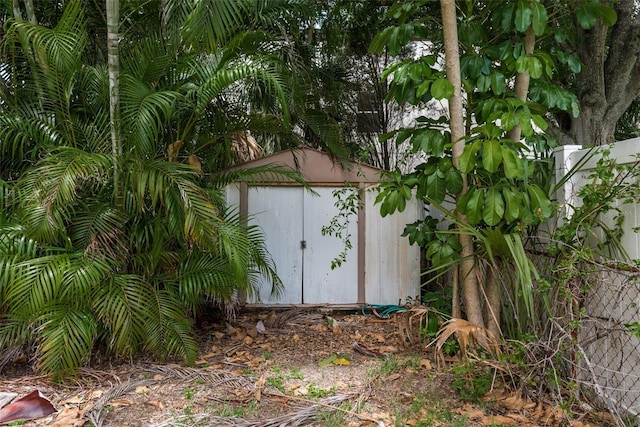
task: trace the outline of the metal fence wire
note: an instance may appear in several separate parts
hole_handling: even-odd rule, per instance
[[[582,389],[588,391],[592,397],[622,419],[635,421],[640,414],[640,271],[628,271],[606,268],[599,271],[586,291],[581,312],[581,319],[576,348],[578,353],[574,367],[577,371],[574,376]]]

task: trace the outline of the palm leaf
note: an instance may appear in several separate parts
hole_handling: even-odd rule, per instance
[[[151,350],[160,355],[181,356],[188,365],[192,365],[198,352],[198,346],[193,337],[191,322],[185,314],[185,309],[176,296],[167,291],[157,290],[150,297],[149,308],[153,310],[153,316],[149,317],[145,323],[146,337],[146,346]]]
[[[151,317],[155,316],[154,307],[148,303],[153,300],[154,288],[142,277],[134,275],[116,275],[97,290],[92,303],[97,317],[106,331],[106,339],[108,348],[117,354],[131,356],[137,351],[145,340],[146,330],[145,324]]]
[[[68,373],[73,371],[87,363],[92,353],[94,340],[97,334],[97,325],[91,313],[84,308],[78,306],[60,305],[54,305],[41,318],[42,323],[37,332],[38,337],[38,355],[36,364],[39,370],[49,373]]]
[[[157,143],[160,135],[165,125],[169,120],[175,103],[179,96],[178,92],[170,91],[157,91],[145,83],[125,74],[121,81],[121,115],[124,128],[129,134],[132,149],[139,152],[140,157],[154,157],[158,151]]]
[[[436,349],[441,352],[444,344],[451,336],[455,336],[460,346],[461,352],[464,358],[470,351],[475,351],[479,349],[483,349],[496,358],[501,353],[499,344],[499,341],[492,332],[487,329],[462,319],[452,318],[444,323],[438,332],[435,342]]]

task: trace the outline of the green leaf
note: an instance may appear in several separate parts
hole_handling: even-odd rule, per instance
[[[491,77],[483,74],[481,74],[478,78],[476,83],[476,87],[479,92],[485,92],[490,88],[491,84]]]
[[[497,71],[493,71],[491,75],[491,86],[493,93],[497,95],[501,95],[504,92],[505,88],[505,76],[501,73]]]
[[[541,61],[536,57],[529,57],[527,61],[528,67],[527,67],[529,71],[531,78],[536,79],[540,78],[543,74],[543,66]]]
[[[528,193],[530,197],[531,203],[531,207],[534,214],[539,217],[548,218],[552,215],[554,211],[551,202],[546,194],[540,187],[535,184],[529,184],[527,187]]]
[[[577,11],[577,15],[578,21],[580,25],[583,29],[590,29],[594,27],[597,22],[597,16],[594,12],[594,9],[588,4],[583,3],[578,7]]]
[[[532,9],[532,25],[535,36],[541,36],[544,32],[546,28],[548,20],[548,15],[545,7],[540,3],[536,1],[531,3]]]
[[[470,189],[471,195],[468,197],[464,212],[471,225],[477,225],[483,217],[484,192],[484,190],[475,188],[477,189]]]
[[[501,145],[499,141],[495,140],[488,140],[483,142],[482,162],[484,169],[492,173],[497,171],[502,161],[502,154]]]
[[[456,195],[462,190],[463,186],[463,182],[462,177],[459,171],[455,168],[451,168],[446,171],[445,176],[445,181],[446,187],[449,193]]]
[[[535,125],[536,126],[540,129],[544,131],[548,128],[548,124],[544,118],[540,115],[536,114],[534,114],[530,117]]]
[[[524,166],[522,160],[514,150],[505,145],[501,146],[503,160],[504,170],[505,176],[510,179],[522,179],[524,174]]]
[[[433,82],[431,86],[431,93],[434,98],[440,100],[444,99],[448,99],[452,97],[454,93],[454,88],[452,84],[446,79],[441,78]]]
[[[514,25],[515,24],[517,30],[521,32],[525,32],[532,22],[532,10],[528,1],[524,0],[520,0],[517,4],[516,8]]]
[[[483,211],[483,218],[486,224],[490,226],[497,225],[504,216],[505,206],[504,201],[500,192],[497,188],[492,187],[487,190],[484,202]]]
[[[427,179],[427,197],[432,201],[436,203],[441,203],[444,201],[446,193],[446,186],[445,179],[438,174],[440,173],[435,173],[430,175]]]
[[[463,152],[459,159],[459,170],[463,173],[469,173],[475,168],[476,164],[476,155],[481,147],[481,141],[476,141],[471,144],[467,144],[464,148]]]
[[[505,210],[504,217],[507,222],[514,222],[520,218],[520,210],[523,205],[523,201],[519,194],[514,190],[510,188],[506,187],[503,190],[503,195],[505,202]]]

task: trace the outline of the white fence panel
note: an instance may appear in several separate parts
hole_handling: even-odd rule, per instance
[[[579,378],[584,385],[592,387],[596,393],[620,410],[632,415],[640,415],[640,340],[632,335],[625,325],[640,321],[640,274],[632,271],[625,272],[604,268],[595,282],[584,305],[587,319],[578,337],[585,352]],[[564,204],[565,213],[569,218],[574,208],[582,205],[578,194],[581,188],[594,180],[593,174],[604,152],[619,165],[635,164],[640,150],[640,137],[595,149],[583,149],[579,146],[569,146],[559,147],[555,154],[557,180],[577,169],[556,194],[557,199]],[[613,202],[624,214],[624,233],[620,243],[631,260],[640,258],[640,234],[635,231],[640,224],[640,200],[633,203]],[[601,214],[600,219],[608,226],[613,226],[616,212]],[[630,185],[640,185],[637,181]]]

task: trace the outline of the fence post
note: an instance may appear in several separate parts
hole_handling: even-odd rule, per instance
[[[575,166],[576,156],[571,155],[582,149],[582,145],[564,145],[555,148],[553,153],[555,166],[554,177],[554,184],[560,182],[571,170]],[[575,183],[573,177],[569,177],[556,191],[555,198],[561,207],[558,213],[557,225],[561,225],[566,217],[570,216],[572,212],[570,206],[575,205],[576,197],[576,192]]]

